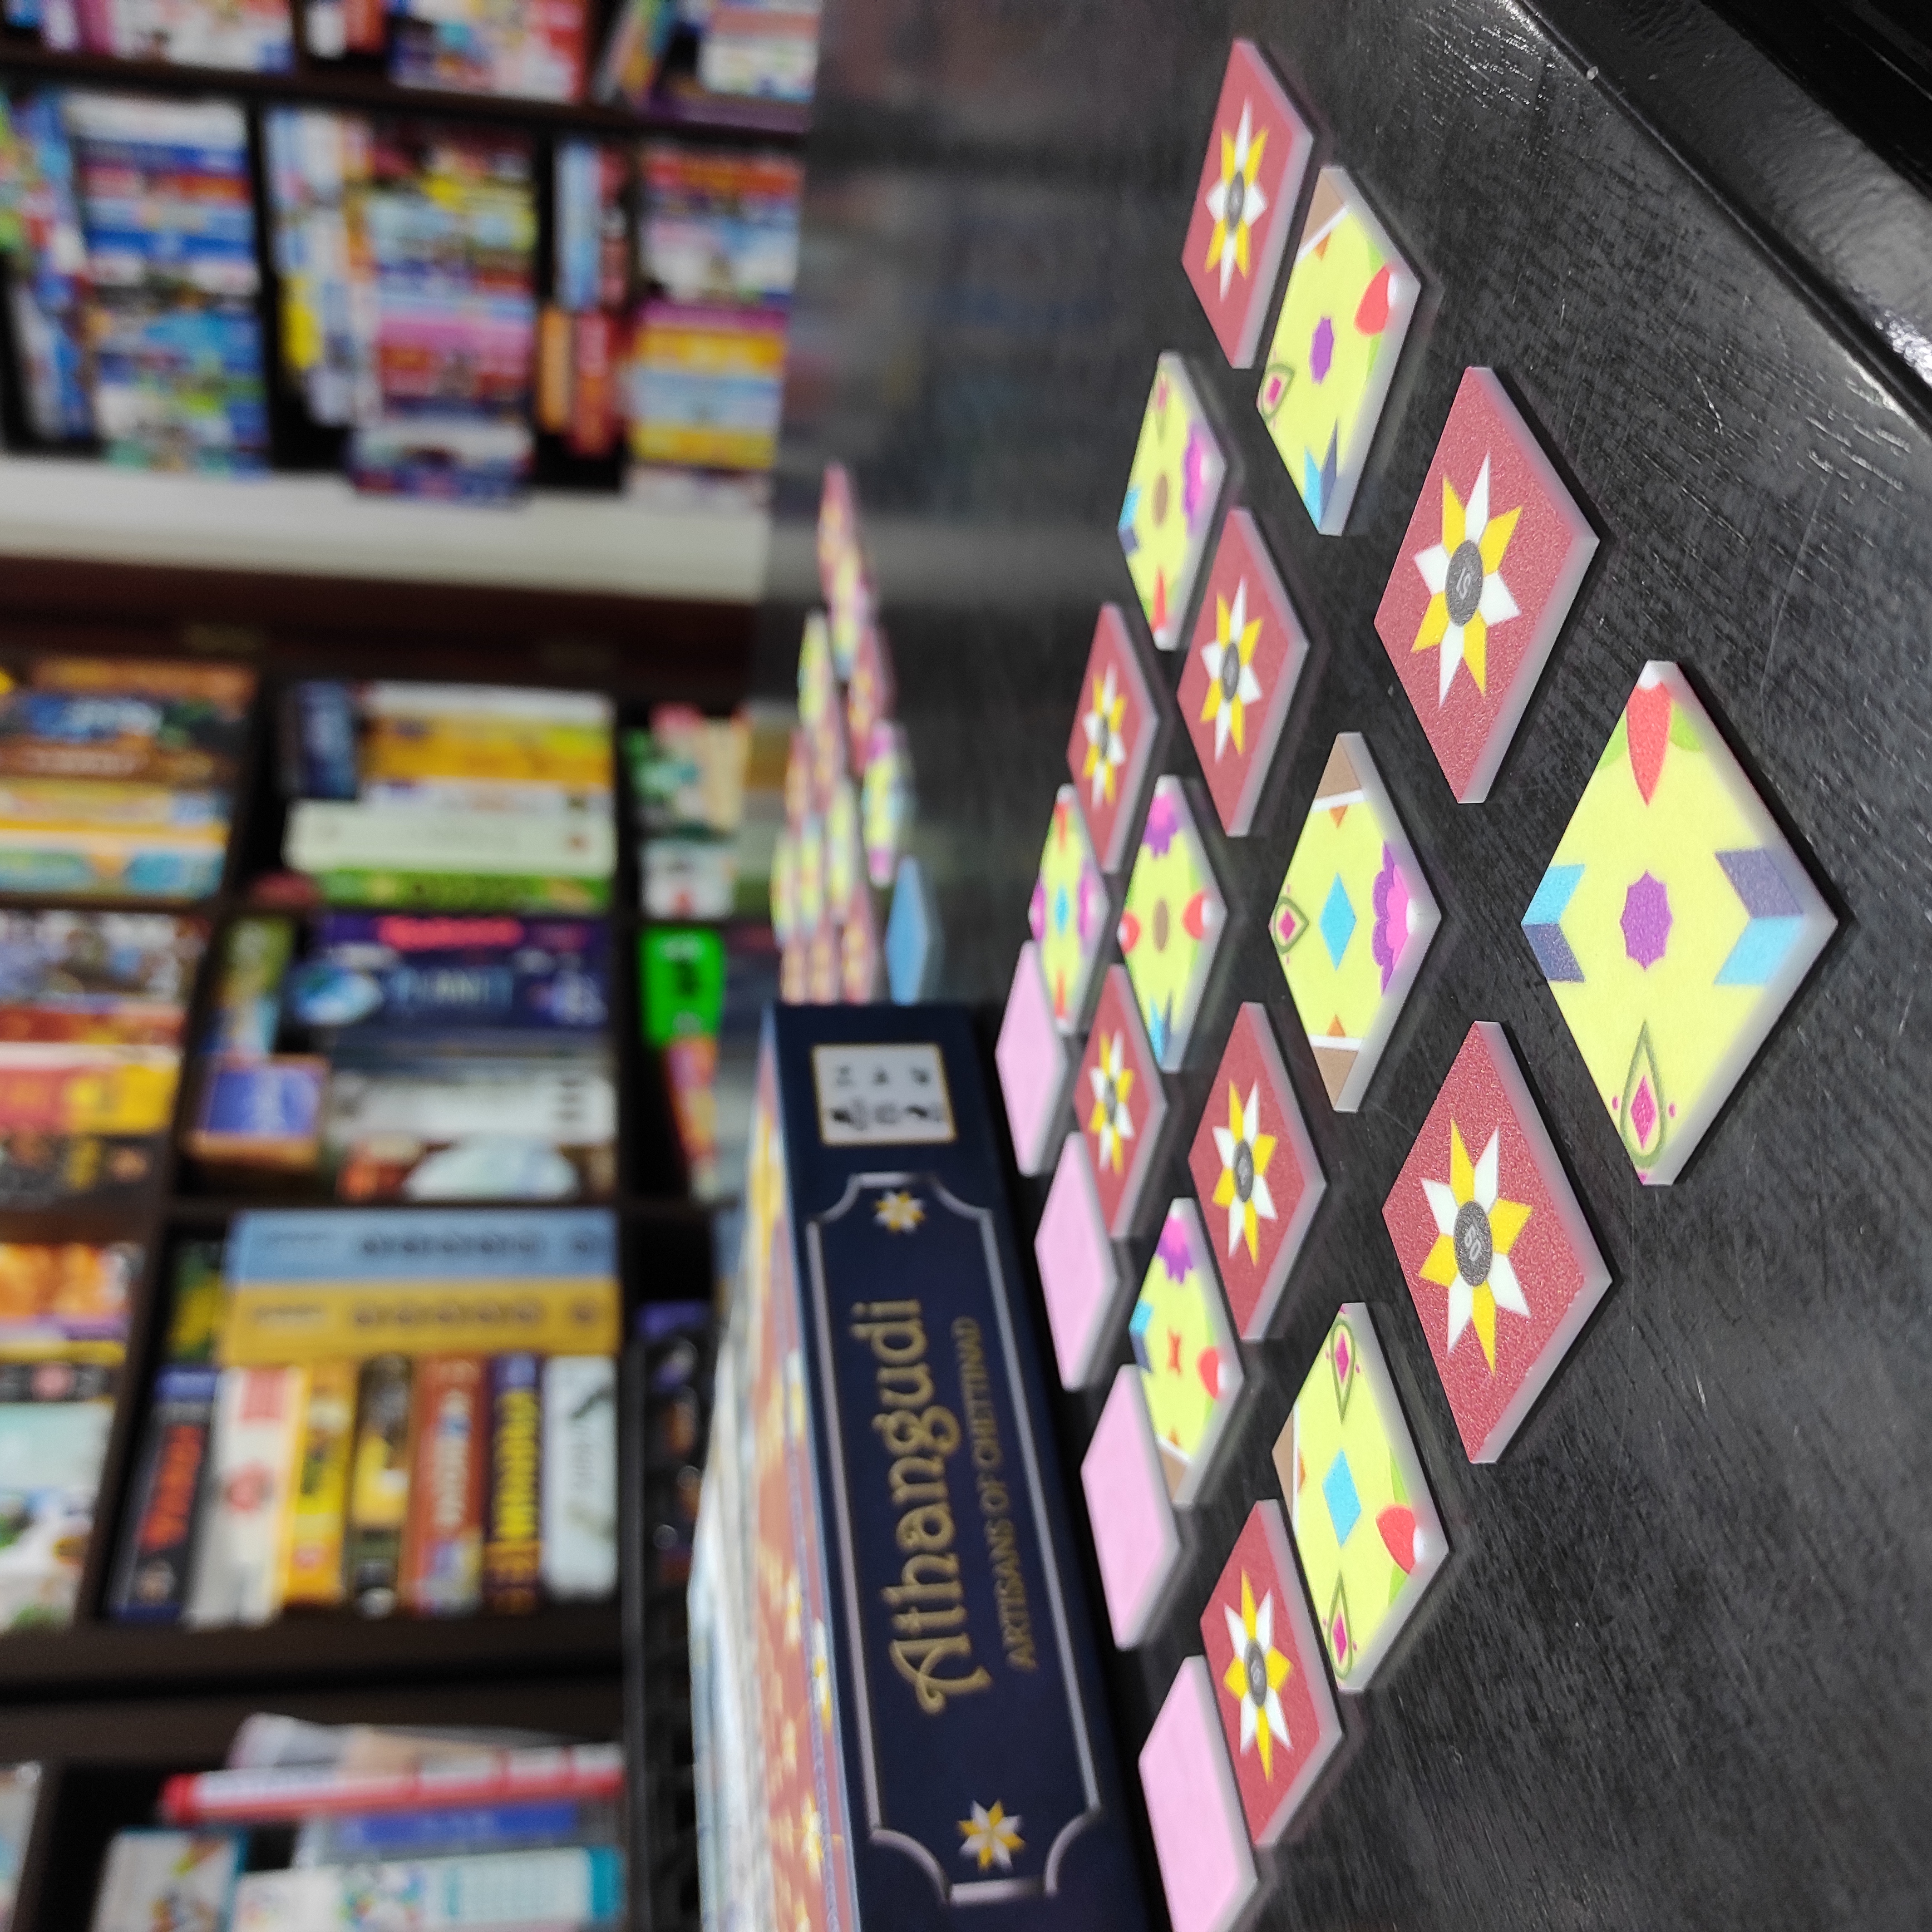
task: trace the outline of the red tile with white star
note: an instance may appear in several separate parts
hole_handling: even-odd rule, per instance
[[[849,756],[844,706],[834,700],[809,734],[808,742],[810,765],[811,808],[821,814],[830,809],[833,794],[839,781],[849,776]]]
[[[1114,1239],[1124,1239],[1132,1230],[1164,1123],[1167,1105],[1160,1075],[1124,967],[1109,967],[1075,1082],[1074,1100],[1076,1125],[1087,1141],[1108,1232]]]
[[[1180,682],[1177,699],[1224,830],[1232,836],[1249,832],[1309,649],[1306,633],[1292,607],[1253,518],[1244,509],[1234,509],[1225,520]]]
[[[856,551],[859,541],[857,506],[849,473],[842,464],[830,464],[824,470],[816,536],[817,556],[822,592],[829,604],[833,600],[839,580],[839,563],[848,554]]]
[[[1232,46],[1184,249],[1184,268],[1232,367],[1246,369],[1254,361],[1312,147],[1312,134],[1254,42],[1240,38]]]
[[[1501,1026],[1479,1022],[1470,1030],[1384,1204],[1384,1216],[1470,1461],[1496,1461],[1556,1372],[1606,1288],[1610,1277]]]
[[[1598,538],[1492,370],[1466,370],[1376,617],[1376,626],[1455,796],[1466,804],[1484,800],[1569,611]]]
[[[1238,1011],[1189,1154],[1189,1165],[1237,1330],[1244,1340],[1258,1340],[1266,1334],[1326,1183],[1291,1086],[1264,1007],[1247,1002]]]
[[[866,625],[860,633],[846,697],[848,742],[854,770],[862,773],[877,726],[892,718],[896,703],[896,685],[890,649],[883,631],[875,622]]]
[[[1120,869],[1135,830],[1159,725],[1159,713],[1121,610],[1112,603],[1102,606],[1095,628],[1067,753],[1068,766],[1102,870],[1112,874]]]
[[[1343,1740],[1344,1730],[1280,1504],[1264,1500],[1254,1505],[1211,1593],[1200,1622],[1204,1654],[1250,1835],[1257,1846],[1272,1845],[1287,1828]]]

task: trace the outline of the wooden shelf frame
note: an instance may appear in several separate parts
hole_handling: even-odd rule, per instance
[[[272,746],[276,689],[290,667],[278,667],[257,694],[249,767],[238,783],[224,884],[213,899],[178,910],[206,921],[210,933],[190,1006],[177,1111],[154,1190],[131,1208],[0,1216],[0,1238],[128,1239],[142,1244],[144,1263],[74,1623],[64,1630],[0,1636],[0,1702],[252,1688],[261,1691],[604,1673],[616,1682],[622,1666],[620,1604],[549,1606],[525,1617],[364,1620],[351,1612],[291,1614],[263,1628],[200,1631],[122,1624],[104,1613],[105,1592],[124,1527],[128,1492],[165,1331],[173,1251],[182,1239],[217,1233],[244,1208],[338,1204],[321,1189],[279,1186],[258,1195],[212,1191],[178,1151],[224,933],[236,917],[260,910],[247,896],[250,881],[278,866],[285,806],[278,793]],[[709,1299],[712,1288],[712,1210],[688,1198],[660,1072],[643,1042],[638,1004],[638,867],[627,768],[616,759],[619,866],[612,887],[610,1042],[618,1090],[620,1189],[607,1205],[618,1219],[626,1333],[647,1300]],[[514,682],[557,682],[534,665],[478,664],[472,656],[468,676]],[[643,722],[643,704],[632,690],[568,681],[612,697],[620,731]],[[620,1526],[634,1535],[641,1504],[634,1470],[620,1470]],[[25,897],[0,902],[11,909],[100,902]],[[391,674],[449,675],[391,661]],[[325,670],[304,653],[301,670]]]
[[[313,60],[298,47],[296,67],[278,71],[207,67],[53,48],[10,35],[0,40],[0,78],[94,88],[183,95],[226,97],[250,103],[330,106],[416,118],[453,119],[622,140],[661,134],[737,142],[748,138],[788,143],[802,140],[811,124],[811,106],[758,98],[680,92],[661,93],[642,113],[621,106],[403,86],[362,64]]]

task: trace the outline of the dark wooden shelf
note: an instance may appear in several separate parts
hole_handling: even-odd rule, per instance
[[[165,1203],[164,1216],[172,1225],[188,1230],[219,1228],[238,1213],[297,1209],[350,1210],[367,1206],[405,1212],[452,1210],[526,1211],[548,1206],[562,1209],[604,1209],[624,1221],[684,1227],[706,1224],[715,1214],[736,1204],[736,1198],[712,1202],[698,1202],[681,1196],[622,1195],[608,1199],[537,1203],[523,1198],[411,1201],[392,1200],[361,1204],[322,1194],[294,1197],[284,1194],[200,1196],[178,1194]],[[58,1225],[63,1231],[86,1217],[69,1213]],[[97,1233],[102,1218],[98,1211],[90,1219]]]
[[[74,84],[177,94],[215,94],[255,102],[300,104],[512,124],[560,132],[631,138],[652,133],[796,141],[811,124],[809,106],[679,89],[659,96],[641,114],[627,107],[487,94],[400,85],[364,68],[303,61],[292,69],[276,72],[204,67],[47,48],[33,40],[0,41],[0,74]]]
[[[518,1677],[618,1670],[621,1660],[620,1615],[616,1604],[552,1606],[526,1617],[361,1619],[350,1615],[288,1616],[265,1628],[190,1630],[84,1621],[58,1632],[11,1632],[0,1643],[0,1699],[41,1698],[90,1686],[176,1692],[189,1687],[253,1684],[274,1689],[298,1684],[487,1678],[500,1671]]]
[[[621,1678],[599,1654],[585,1656],[580,1672],[527,1677],[496,1672],[483,1693],[474,1680],[460,1677],[375,1683],[278,1682],[271,1694],[230,1684],[187,1688],[171,1682],[152,1696],[78,1694],[67,1700],[11,1705],[0,1722],[10,1758],[151,1768],[158,1774],[220,1764],[240,1723],[264,1708],[314,1722],[460,1726],[479,1724],[599,1740],[620,1734]]]

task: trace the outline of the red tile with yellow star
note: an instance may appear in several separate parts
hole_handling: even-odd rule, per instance
[[[1251,1001],[1239,1010],[1190,1150],[1188,1162],[1238,1333],[1244,1340],[1258,1340],[1268,1327],[1326,1183],[1288,1078],[1264,1006]]]
[[[1232,367],[1244,369],[1253,362],[1313,144],[1310,131],[1253,41],[1238,38],[1232,46],[1184,250],[1184,266]]]
[[[1306,633],[1289,602],[1252,516],[1239,508],[1229,512],[1223,526],[1179,686],[1178,700],[1223,828],[1232,836],[1249,832],[1309,649]]]
[[[1343,1739],[1343,1727],[1279,1503],[1266,1500],[1255,1504],[1210,1594],[1199,1628],[1250,1836],[1258,1846],[1274,1844],[1294,1818]]]
[[[1455,796],[1466,804],[1484,800],[1580,586],[1598,538],[1492,370],[1466,370],[1376,616],[1376,626]]]
[[[1095,628],[1067,753],[1068,767],[1101,870],[1111,874],[1120,869],[1136,830],[1160,718],[1121,610],[1112,603],[1102,606]]]
[[[1110,966],[1076,1078],[1073,1100],[1076,1122],[1091,1154],[1102,1214],[1111,1238],[1124,1240],[1131,1232],[1166,1114],[1166,1095],[1125,968]]]
[[[1552,1377],[1607,1286],[1610,1277],[1500,1025],[1479,1022],[1471,1029],[1385,1204],[1383,1214],[1468,1457],[1474,1463],[1496,1460]]]

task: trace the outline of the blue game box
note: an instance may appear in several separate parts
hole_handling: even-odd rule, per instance
[[[718,1380],[690,1591],[702,1897],[706,1932],[762,1932],[770,1926],[866,1932],[1139,1932],[1145,1922],[1096,1662],[1094,1624],[1070,1540],[1065,1496],[971,1024],[960,1008],[778,1008],[766,1016],[750,1154],[744,1246]]]

